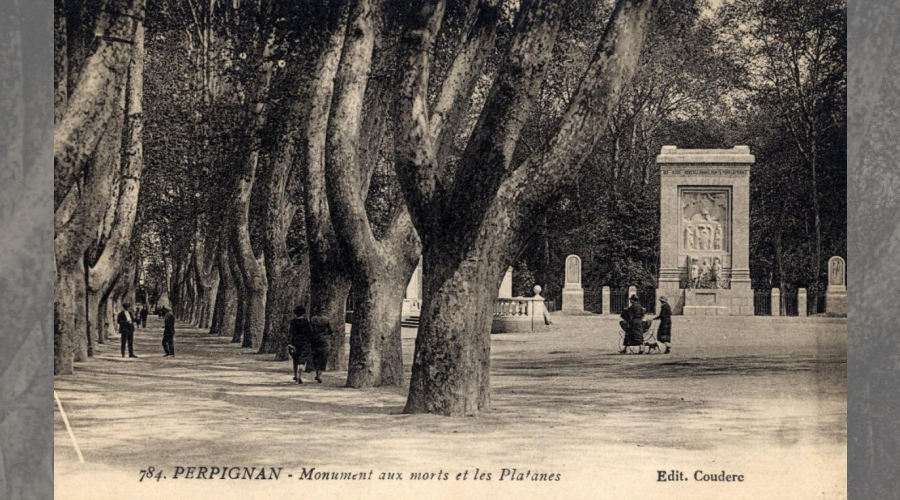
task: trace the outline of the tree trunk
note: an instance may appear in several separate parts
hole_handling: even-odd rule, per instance
[[[266,282],[265,269],[253,253],[250,241],[249,226],[249,190],[252,186],[252,180],[247,187],[247,193],[242,203],[244,206],[238,216],[233,228],[236,250],[236,258],[241,275],[243,287],[243,324],[240,324],[243,341],[241,346],[251,348],[260,346],[265,325],[266,293]]]
[[[70,192],[54,215],[54,246],[56,270],[56,286],[66,291],[55,299],[55,315],[72,314],[69,318],[57,317],[54,323],[56,327],[55,333],[69,337],[68,342],[54,341],[63,348],[54,352],[60,355],[73,355],[76,361],[84,361],[88,356],[85,310],[86,290],[85,284],[84,253],[90,245],[108,207],[113,181],[118,171],[118,164],[112,159],[117,157],[115,148],[119,146],[121,127],[112,126],[107,128],[99,146],[93,155],[93,169],[82,183],[81,193]],[[67,368],[71,366],[71,361],[57,359],[54,367]],[[124,106],[124,95],[120,94],[120,104]],[[70,370],[56,374],[70,374]],[[121,107],[119,107],[118,117],[121,118]]]
[[[345,353],[346,347],[345,333],[347,296],[350,290],[350,282],[345,273],[325,265],[317,265],[311,261],[310,266],[310,316],[322,316],[327,317],[333,334],[331,350],[328,356],[326,369],[331,372],[348,368]]]
[[[383,129],[377,120],[370,120],[363,135],[362,109],[368,95],[369,118],[386,114],[385,95],[389,84],[377,82],[369,86],[376,35],[377,20],[380,16],[378,2],[363,0],[356,4],[350,18],[339,67],[335,77],[325,149],[326,169],[326,187],[333,229],[340,246],[341,254],[354,277],[353,294],[355,300],[347,385],[351,387],[368,387],[380,385],[399,385],[402,381],[402,358],[400,348],[400,316],[405,288],[418,260],[419,247],[414,228],[405,209],[393,218],[382,240],[376,239],[365,208],[366,195],[381,144]],[[361,151],[359,146],[362,142],[366,147]]]
[[[234,329],[232,332],[232,343],[242,343],[242,336],[245,331],[245,318],[246,296],[243,278],[233,255],[233,251],[229,249],[229,263],[231,275],[235,284],[236,297],[235,306]],[[225,330],[226,334],[229,330]]]
[[[65,112],[55,128],[54,141],[54,211],[58,208],[69,191],[83,171],[114,113],[119,94],[125,83],[126,67],[132,55],[132,43],[136,28],[136,19],[143,18],[145,0],[113,0],[104,12],[106,19],[97,26],[104,25],[103,36],[97,37],[97,48],[87,61],[74,91],[68,100]]]
[[[516,144],[548,65],[563,10],[559,3],[539,0],[525,4],[518,16],[510,47],[464,152],[452,176],[441,177],[434,154],[436,148],[427,128],[428,81],[433,45],[442,14],[442,2],[430,2],[412,12],[400,45],[402,69],[395,109],[395,169],[409,212],[423,243],[424,287],[422,322],[417,339],[406,413],[475,414],[489,407],[490,330],[494,301],[509,256],[517,254],[553,194],[576,175],[595,144],[598,130],[605,129],[625,85],[634,73],[657,1],[653,0],[618,0],[592,59],[552,138],[516,167],[512,162]],[[443,178],[453,178],[451,187],[439,181]]]
[[[105,296],[100,298],[97,305],[97,315],[98,343],[105,344],[109,342],[109,330],[110,326],[108,317],[109,313],[109,293]]]
[[[198,285],[199,304],[196,318],[198,328],[211,328],[211,321],[217,298],[220,285],[220,278],[217,263],[217,245],[213,244],[206,238],[196,240],[198,244],[195,252],[196,278]]]
[[[101,295],[88,289],[86,293],[86,322],[87,334],[90,349],[89,353],[92,357],[94,355],[92,341],[96,340],[97,345],[105,343],[102,334],[102,316],[100,316],[100,311]]]
[[[325,183],[325,147],[327,135],[327,128],[335,76],[340,59],[345,30],[344,22],[346,6],[341,9],[340,20],[333,26],[325,49],[318,59],[316,70],[316,80],[313,89],[306,135],[307,148],[305,152],[307,160],[305,210],[310,269],[310,316],[327,316],[334,336],[327,362],[327,371],[346,369],[345,345],[346,300],[350,287],[349,280],[331,222]]]
[[[347,386],[357,388],[380,386],[401,386],[403,381],[403,370],[401,344],[401,307],[410,273],[400,274],[386,270],[368,280],[358,280],[353,284],[355,301],[350,342],[350,357],[348,368]]]
[[[216,277],[214,284],[204,284],[202,287],[202,299],[200,311],[197,324],[198,328],[206,329],[211,327],[212,312],[214,311],[216,301],[218,294],[219,283]]]
[[[810,158],[811,177],[814,219],[815,239],[815,260],[813,268],[814,276],[815,280],[814,285],[817,292],[821,290],[821,278],[825,270],[823,266],[822,255],[822,236],[817,175],[817,152],[816,141],[817,137],[814,136],[810,145]]]
[[[296,144],[301,138],[301,126],[307,119],[301,96],[296,94],[290,110],[285,120],[285,131],[273,160],[262,173],[259,180],[264,188],[266,200],[266,215],[263,222],[264,233],[263,246],[267,284],[267,295],[264,332],[260,350],[260,354],[274,354],[277,361],[288,360],[287,346],[289,341],[289,324],[294,306],[307,304],[309,279],[308,262],[306,255],[298,266],[292,262],[288,251],[287,236],[290,228],[300,207],[294,202],[299,186],[298,173],[294,167],[298,162]]]
[[[76,281],[75,288],[75,299],[76,303],[75,314],[75,327],[74,358],[74,362],[84,362],[92,355],[90,334],[87,323],[86,304],[86,291],[85,275],[83,261],[79,260],[76,264],[73,273]]]
[[[182,311],[181,296],[182,265],[180,259],[175,259],[169,285],[169,296],[170,306],[175,317],[180,319]]]
[[[210,334],[219,336],[228,335],[234,336],[236,331],[235,324],[238,301],[238,288],[232,273],[227,245],[222,245],[217,254],[217,259],[220,276],[219,298],[216,300],[213,324],[210,329]]]
[[[274,30],[266,40],[261,42],[262,47],[259,79],[252,90],[247,105],[246,121],[248,140],[244,150],[246,155],[236,173],[236,183],[231,214],[231,235],[234,253],[242,276],[244,301],[243,316],[243,339],[242,347],[260,347],[265,326],[266,280],[264,263],[258,259],[251,244],[249,212],[250,200],[257,174],[262,140],[261,135],[266,124],[266,108],[273,71],[272,55],[274,48]]]
[[[72,332],[76,330],[75,323],[75,308],[77,303],[75,299],[75,276],[71,273],[57,269],[54,299],[54,375],[65,375],[73,373],[74,348],[74,340]]]
[[[268,285],[266,307],[265,329],[259,353],[264,354],[275,354],[275,361],[283,361],[288,359],[287,346],[289,342],[289,325],[294,307],[307,303],[307,297],[308,277],[303,276],[302,266],[294,266],[286,256],[282,258],[266,259]]]
[[[140,190],[140,181],[143,167],[142,132],[143,61],[144,53],[144,31],[142,23],[138,23],[135,30],[133,56],[129,66],[127,83],[125,91],[126,97],[125,133],[126,143],[124,163],[120,167],[121,173],[117,189],[112,228],[99,256],[92,262],[86,259],[88,304],[89,309],[87,313],[91,329],[97,332],[98,343],[104,343],[104,319],[99,310],[100,304],[105,302],[105,298],[121,273],[123,265],[130,265],[128,259],[133,246],[133,231],[136,219]],[[122,161],[120,153],[121,135],[113,133],[118,140],[111,146],[114,150],[110,157],[118,164]],[[110,127],[121,127],[121,121],[116,120]]]
[[[502,276],[502,266],[480,259],[465,260],[454,269],[452,256],[427,255],[423,258],[424,296],[422,308],[422,322],[419,329],[405,413],[434,413],[451,416],[473,415],[490,406],[489,378],[490,352],[490,334],[494,303]]]

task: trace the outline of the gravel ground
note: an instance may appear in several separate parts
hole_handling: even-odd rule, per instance
[[[614,318],[555,316],[549,332],[492,336],[492,410],[474,419],[401,414],[406,388],[359,390],[342,388],[346,373],[327,373],[322,384],[293,385],[289,363],[278,363],[203,331],[180,326],[176,339],[177,358],[161,358],[161,323],[154,318],[136,334],[136,359],[121,359],[116,338],[90,362],[77,365],[75,375],[56,378],[55,384],[87,464],[80,465],[58,410],[55,416],[55,498],[285,498],[310,495],[340,498],[805,498],[846,498],[847,421],[846,416],[846,320],[827,318],[674,318],[671,355],[617,355],[618,325]],[[278,480],[186,479],[189,467],[225,470],[229,467],[283,468]],[[356,480],[306,480],[299,477],[314,467],[316,472],[356,472]],[[705,474],[743,475],[743,482],[695,481],[697,470]],[[404,351],[408,371],[416,331],[404,330]],[[657,481],[660,470],[682,472],[687,481]],[[139,481],[140,471],[152,466],[166,478]],[[379,479],[380,473],[399,473],[403,479]],[[413,479],[412,473],[427,474],[430,479]]]

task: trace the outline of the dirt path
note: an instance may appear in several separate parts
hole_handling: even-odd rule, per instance
[[[55,498],[189,498],[189,494],[216,492],[216,498],[287,498],[310,492],[344,498],[396,498],[402,493],[428,498],[482,497],[615,498],[844,498],[846,485],[846,321],[832,319],[720,318],[676,318],[672,355],[622,356],[613,354],[618,338],[617,322],[599,317],[557,317],[553,331],[536,334],[494,335],[492,349],[492,410],[476,419],[401,415],[406,388],[361,391],[342,388],[346,373],[327,373],[322,384],[292,384],[289,363],[277,363],[221,338],[179,325],[175,359],[162,358],[161,323],[155,318],[135,335],[137,359],[120,359],[118,343],[103,346],[95,359],[77,366],[75,374],[54,381],[87,462],[79,464],[58,411],[55,418]],[[177,467],[281,467],[294,478],[264,481],[169,479]],[[304,467],[324,471],[355,471],[402,472],[403,481],[296,481]],[[657,470],[679,470],[691,477],[698,470],[744,474],[743,483],[657,482]],[[502,468],[560,475],[560,481],[498,481]],[[410,472],[448,472],[449,480],[412,481]],[[138,482],[140,469],[164,470],[167,480]],[[492,480],[454,480],[457,473],[491,472]],[[408,370],[415,331],[404,331],[404,352]]]

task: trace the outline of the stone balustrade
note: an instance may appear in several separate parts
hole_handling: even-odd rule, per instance
[[[544,299],[540,294],[541,288],[535,285],[535,297],[501,297],[495,300],[491,333],[532,332],[545,326],[546,309],[544,305]]]
[[[500,298],[495,301],[495,305],[494,316],[525,317],[531,317],[536,309],[535,303],[539,302],[543,303],[543,297],[516,297],[514,298]]]

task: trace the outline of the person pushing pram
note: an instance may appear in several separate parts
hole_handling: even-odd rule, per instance
[[[629,347],[637,347],[639,350],[638,354],[643,354],[645,325],[643,319],[645,315],[645,311],[635,294],[630,297],[630,306],[622,311],[620,325],[624,334],[623,349],[619,352],[623,354],[627,353]]]

